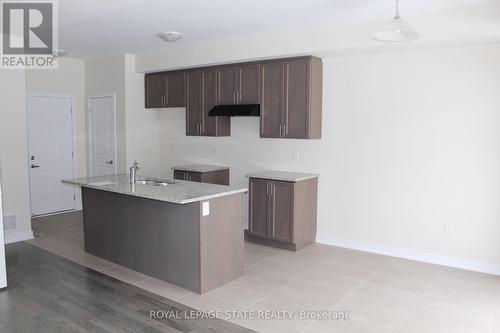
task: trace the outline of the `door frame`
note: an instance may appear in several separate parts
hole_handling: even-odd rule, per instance
[[[116,93],[106,93],[104,94],[92,94],[87,97],[87,120],[88,124],[87,131],[87,148],[88,171],[88,175],[93,178],[92,163],[93,163],[92,158],[92,139],[91,135],[92,131],[91,110],[91,98],[102,98],[111,97],[113,101],[113,116],[115,125],[114,128],[114,136],[115,140],[114,147],[115,154],[114,155],[114,162],[115,175],[118,169],[117,134],[117,116],[116,97]]]
[[[71,101],[71,124],[72,122],[71,131],[71,146],[73,154],[72,155],[72,176],[74,179],[77,172],[76,168],[78,164],[78,157],[75,150],[77,127],[76,117],[73,115],[76,110],[76,95],[57,94],[49,93],[31,92],[27,92],[26,97],[26,118],[27,144],[27,165],[28,175],[30,175],[30,156],[29,138],[30,134],[28,124],[29,118],[28,103],[28,99],[31,97],[63,98],[69,98]],[[73,189],[74,205],[73,210],[77,210],[77,193],[75,189]],[[34,216],[31,207],[31,182],[29,179],[30,207],[30,214],[32,217]],[[37,215],[38,216],[59,214],[62,212],[54,212],[49,214]]]

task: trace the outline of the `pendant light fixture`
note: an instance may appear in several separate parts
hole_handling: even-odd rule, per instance
[[[401,42],[412,41],[417,39],[421,36],[412,28],[400,17],[399,8],[399,0],[396,0],[395,16],[392,20],[382,27],[383,28],[373,35],[373,37],[375,40],[387,42]]]

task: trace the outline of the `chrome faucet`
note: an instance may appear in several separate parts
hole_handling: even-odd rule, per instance
[[[134,184],[136,181],[136,176],[137,170],[141,169],[140,168],[139,163],[135,160],[131,167],[129,169],[129,178],[131,183]]]

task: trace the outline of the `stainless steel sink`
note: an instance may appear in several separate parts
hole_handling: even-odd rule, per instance
[[[174,182],[165,181],[161,180],[149,179],[146,179],[142,180],[136,180],[136,184],[146,185],[155,186],[166,186],[171,185],[176,183]]]

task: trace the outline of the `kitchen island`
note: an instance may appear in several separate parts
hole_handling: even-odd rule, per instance
[[[63,183],[81,186],[82,192],[85,251],[89,253],[145,274],[199,293],[203,293],[240,277],[243,273],[244,222],[243,207],[243,196],[247,189],[227,186],[175,180],[162,180],[139,178],[136,183],[131,183],[127,174],[64,180]]]

